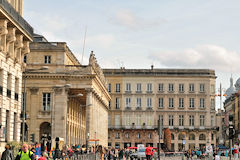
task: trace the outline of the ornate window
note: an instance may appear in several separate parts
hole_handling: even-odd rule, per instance
[[[195,135],[194,134],[190,134],[189,136],[189,140],[195,140]]]
[[[206,136],[204,134],[200,134],[199,139],[200,140],[206,140]]]

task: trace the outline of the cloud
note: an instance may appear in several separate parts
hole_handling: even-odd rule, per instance
[[[149,54],[148,58],[152,60],[157,61],[162,65],[163,65],[167,67],[172,67],[193,68],[207,68],[214,69],[221,72],[239,72],[240,68],[239,62],[240,60],[240,54],[234,51],[229,50],[221,46],[213,45],[201,45],[194,48],[184,49],[186,50],[180,51],[167,51],[154,52],[150,54]]]
[[[88,44],[92,46],[98,46],[103,48],[106,49],[110,48],[113,44],[115,40],[115,37],[111,34],[97,34],[99,35],[90,36],[86,38],[86,44]]]
[[[159,18],[152,20],[154,19],[146,19],[142,17],[140,17],[135,14],[129,10],[121,10],[117,12],[116,13],[114,17],[110,19],[111,22],[118,25],[121,25],[129,29],[134,29],[132,30],[139,29],[143,29],[151,27],[151,28],[157,26],[166,22],[167,21],[161,18]]]

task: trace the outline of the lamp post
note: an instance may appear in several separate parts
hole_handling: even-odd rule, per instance
[[[23,112],[22,110],[23,114],[23,118],[22,125],[23,123],[22,130],[22,144],[24,143],[25,137],[25,125],[26,121],[25,123],[26,113],[26,78],[27,77],[23,76],[24,84],[23,83],[24,87],[24,95],[23,108]],[[48,67],[42,67],[38,69],[27,69],[23,72],[24,74],[33,72],[35,71],[48,70]]]

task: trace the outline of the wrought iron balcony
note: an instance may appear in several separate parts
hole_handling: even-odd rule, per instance
[[[33,34],[33,29],[27,22],[11,5],[11,4],[8,3],[7,0],[0,0],[0,6],[4,11],[8,13],[9,16],[15,20],[15,22],[16,22],[21,26],[24,31],[28,33],[32,38]]]

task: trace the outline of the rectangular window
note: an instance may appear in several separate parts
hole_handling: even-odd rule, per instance
[[[159,108],[164,108],[164,99],[163,98],[159,98],[158,101],[159,102],[158,105]]]
[[[119,93],[120,91],[120,84],[118,82],[116,85],[116,92]]]
[[[194,126],[194,117],[195,116],[191,115],[189,117],[189,126]]]
[[[141,92],[141,83],[138,83],[137,86],[137,92]]]
[[[47,64],[51,64],[51,56],[47,55],[49,56],[44,56],[44,63]]]
[[[169,126],[173,126],[174,124],[174,119],[173,115],[169,115]]]
[[[131,120],[130,122],[131,118],[130,115],[126,115],[125,118],[125,122],[126,126],[130,126]]]
[[[116,109],[120,109],[120,98],[116,98]]]
[[[160,124],[163,128],[164,122],[163,124],[164,120],[163,122],[164,118],[163,120],[163,115],[159,115],[160,120]]]
[[[136,115],[136,124],[137,126],[141,126],[142,125],[141,122],[141,115]]]
[[[147,106],[148,108],[152,108],[152,98],[147,98]]]
[[[194,108],[195,107],[194,104],[194,98],[189,98],[189,106],[190,108]]]
[[[137,108],[140,108],[141,106],[141,98],[137,98]]]
[[[211,101],[211,109],[214,110],[215,108],[215,99],[212,98]]]
[[[147,85],[147,92],[152,92],[152,85],[153,84],[149,83]]]
[[[115,127],[120,127],[120,115],[115,115]]]
[[[111,115],[108,115],[108,126],[110,129],[111,125]]]
[[[211,116],[211,127],[214,127],[214,116]]]
[[[204,84],[200,84],[200,92],[205,92],[205,85]]]
[[[174,108],[174,99],[173,98],[169,98],[169,108]]]
[[[10,98],[11,98],[11,94],[12,84],[12,74],[8,73],[7,80],[7,97]]]
[[[43,111],[50,111],[51,101],[51,93],[43,93],[43,100],[42,103],[43,101],[42,106]]]
[[[200,126],[202,126],[202,128],[205,124],[205,116],[204,115],[200,115]]]
[[[158,86],[158,90],[159,92],[163,92],[164,90],[164,84],[163,83],[159,83]]]
[[[194,92],[194,84],[189,84],[189,92]]]
[[[24,55],[23,62],[26,63],[27,63],[27,57],[28,56]]]
[[[108,92],[111,93],[111,83],[109,83],[108,86]]]
[[[17,140],[17,132],[16,134],[17,130],[17,122],[18,124],[17,119],[17,115],[18,114],[14,113],[14,117],[13,130],[13,140]]]
[[[131,92],[131,84],[130,83],[126,83],[126,92]]]
[[[212,84],[211,87],[211,94],[215,94],[215,85]]]
[[[131,106],[131,98],[127,97],[126,100],[126,108],[130,108]]]
[[[184,108],[184,98],[179,98],[179,108]]]
[[[169,84],[169,88],[168,91],[170,92],[174,92],[174,84]]]
[[[184,115],[179,115],[179,126],[184,126]]]
[[[111,102],[110,100],[108,104],[110,104],[108,106],[110,110],[111,108]]]
[[[205,99],[204,98],[200,98],[200,108],[205,108]]]
[[[184,92],[184,84],[179,84],[179,92]]]

